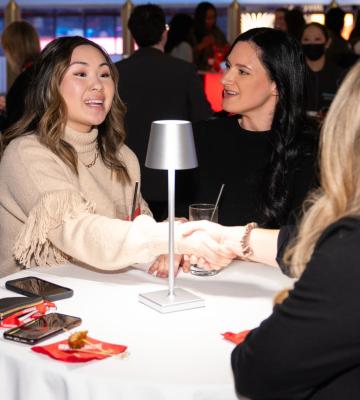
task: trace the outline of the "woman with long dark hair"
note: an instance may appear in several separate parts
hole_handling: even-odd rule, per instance
[[[305,115],[304,102],[304,76],[305,66],[303,54],[297,41],[284,32],[268,28],[256,28],[241,34],[233,44],[226,61],[226,68],[222,80],[224,88],[223,109],[233,116],[205,121],[194,125],[199,161],[199,168],[195,200],[203,202],[214,202],[220,187],[224,182],[225,186],[219,212],[219,222],[227,225],[243,225],[253,220],[265,227],[278,227],[286,222],[290,214],[299,208],[310,187],[315,183],[314,172],[314,133]]]
[[[217,11],[214,5],[208,2],[200,2],[195,9],[194,22],[195,44],[194,61],[199,70],[207,70],[212,68],[212,63],[214,60],[214,53],[216,49],[221,50],[227,45],[227,42],[224,34],[218,26],[217,23]]]

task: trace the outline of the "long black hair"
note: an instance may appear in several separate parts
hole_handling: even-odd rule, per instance
[[[208,10],[212,10],[215,12],[215,16],[217,15],[217,11],[215,7],[212,3],[204,1],[198,4],[195,10],[194,19],[194,31],[196,39],[200,42],[203,38],[205,36],[208,34],[205,24],[207,13]]]
[[[262,206],[264,218],[263,224],[268,227],[277,227],[286,222],[289,209],[289,183],[295,159],[299,156],[299,138],[306,123],[304,100],[305,86],[305,62],[301,47],[297,40],[282,31],[269,28],[254,28],[238,36],[230,50],[239,42],[252,42],[258,51],[258,57],[267,71],[271,80],[277,85],[278,99],[275,109],[270,135],[272,147],[271,156],[263,184]]]

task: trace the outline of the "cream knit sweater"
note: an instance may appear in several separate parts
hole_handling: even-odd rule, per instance
[[[123,221],[130,213],[135,182],[140,180],[139,164],[135,155],[126,145],[122,146],[119,156],[127,167],[131,180],[130,184],[119,184],[99,157],[93,166],[87,167],[95,160],[97,129],[85,134],[66,128],[64,139],[74,147],[78,154],[78,177],[53,153],[39,142],[35,133],[13,140],[6,149],[0,163],[0,277],[18,271],[19,267],[49,264],[69,259],[73,262],[85,263],[101,269],[118,269],[139,262],[151,261],[156,255],[167,252],[167,223],[158,224],[148,215],[152,215],[140,195],[141,215],[133,222]]]

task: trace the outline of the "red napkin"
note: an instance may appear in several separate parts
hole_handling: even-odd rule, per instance
[[[44,315],[49,311],[56,310],[56,305],[49,301],[44,301],[41,303],[36,305],[19,311],[0,321],[0,328],[13,328],[28,322],[33,319],[36,319]]]
[[[33,346],[31,349],[35,352],[47,355],[57,360],[68,362],[85,362],[93,360],[100,360],[115,355],[123,353],[127,348],[127,346],[113,344],[101,341],[89,337],[85,338],[94,345],[94,348],[88,345],[81,349],[70,349],[68,346],[68,341],[66,340],[61,341],[44,346]],[[108,351],[112,354],[102,354]]]
[[[251,330],[247,330],[237,333],[230,332],[226,332],[222,334],[225,339],[230,341],[236,344],[239,344],[243,342]]]

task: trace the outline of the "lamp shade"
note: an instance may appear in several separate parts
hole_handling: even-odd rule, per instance
[[[196,168],[198,164],[194,142],[192,127],[190,121],[178,120],[160,120],[152,122],[148,145],[145,166],[155,169],[164,170],[179,170]]]

